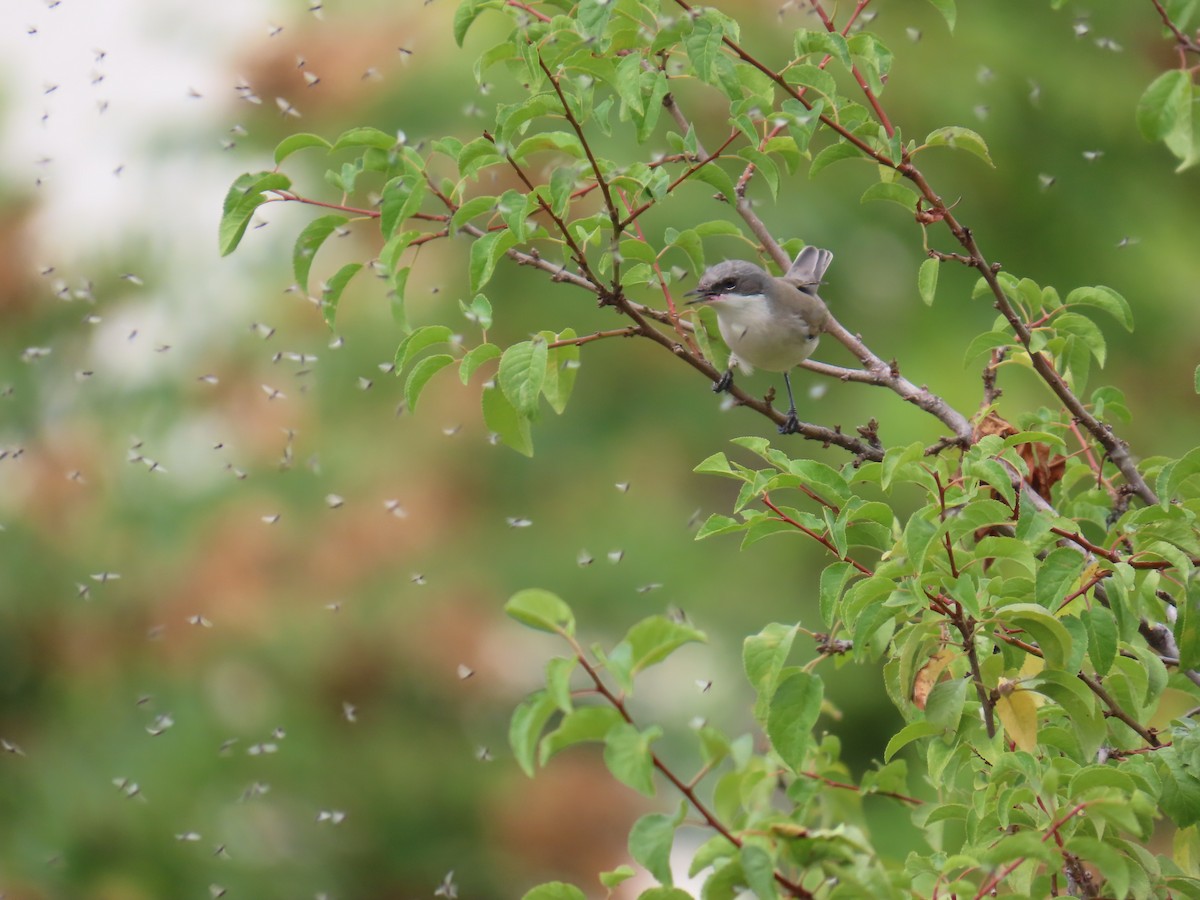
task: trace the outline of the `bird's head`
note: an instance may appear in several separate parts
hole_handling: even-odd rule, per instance
[[[707,269],[700,278],[696,288],[687,292],[686,296],[696,298],[688,301],[689,304],[717,303],[727,299],[765,299],[772,276],[754,263],[743,260],[726,260]]]

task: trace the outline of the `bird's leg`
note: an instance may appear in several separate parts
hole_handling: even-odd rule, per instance
[[[731,367],[725,371],[718,381],[714,382],[712,386],[713,392],[718,393],[729,391],[733,384],[733,372]]]
[[[777,428],[780,434],[790,434],[799,432],[799,423],[796,412],[796,407],[790,382],[789,374],[785,371],[783,374],[790,404],[785,423]]]

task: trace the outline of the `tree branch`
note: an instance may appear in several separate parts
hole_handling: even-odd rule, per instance
[[[711,828],[738,849],[744,844],[708,807],[697,795],[693,784],[686,782],[674,773],[652,750],[650,754],[653,766],[667,778]],[[617,710],[627,724],[636,725],[623,700],[610,690],[588,658],[583,649],[572,636],[564,634],[581,666],[592,681],[598,693]],[[798,882],[790,879],[780,871],[774,869],[773,874],[775,880],[790,896],[807,900],[813,900],[814,896]]]

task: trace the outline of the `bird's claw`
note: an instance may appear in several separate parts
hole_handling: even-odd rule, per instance
[[[787,415],[785,422],[778,427],[778,433],[782,435],[798,433],[800,429],[799,422],[795,410],[791,410]]]
[[[714,393],[720,393],[729,391],[733,383],[733,377],[732,370],[728,370],[722,374],[719,380],[713,383],[712,388]]]

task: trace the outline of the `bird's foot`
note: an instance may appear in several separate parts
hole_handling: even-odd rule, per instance
[[[784,423],[778,427],[778,433],[782,435],[798,433],[800,429],[799,421],[794,408],[788,412],[787,417]]]
[[[714,393],[720,393],[729,391],[733,384],[733,375],[732,370],[726,370],[719,380],[713,383],[712,388]]]

